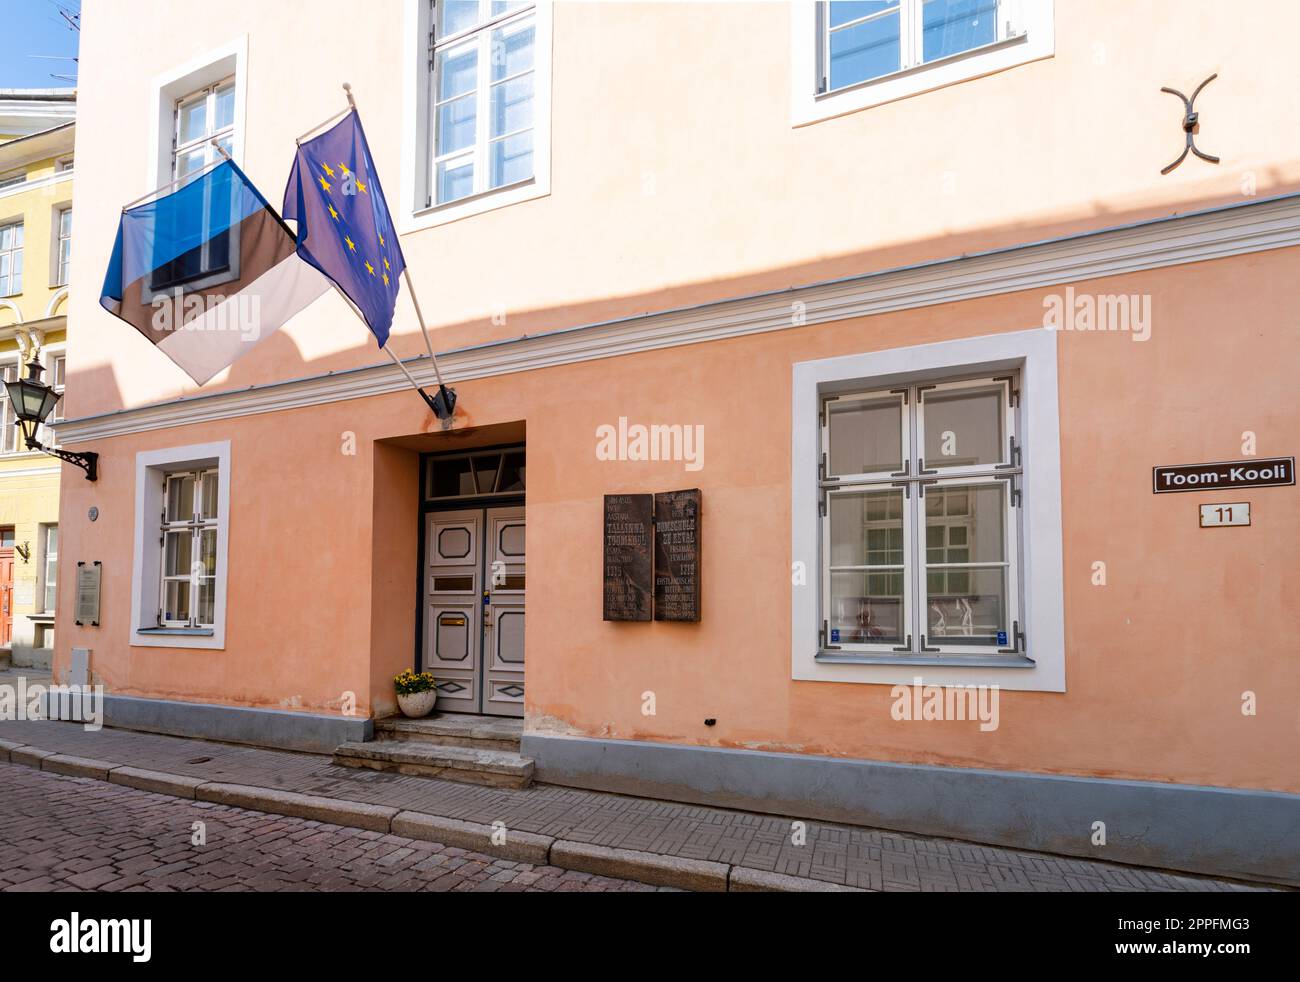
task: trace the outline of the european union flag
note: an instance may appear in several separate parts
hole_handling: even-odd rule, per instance
[[[390,332],[404,260],[358,114],[352,109],[342,120],[323,133],[299,145],[284,197],[283,217],[297,222],[297,252],[302,258],[329,278],[354,304],[383,348]]]

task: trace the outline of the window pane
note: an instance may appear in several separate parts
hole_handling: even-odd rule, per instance
[[[1005,560],[1006,483],[999,484],[928,488],[925,495],[926,527],[926,563],[999,563]]]
[[[491,143],[491,187],[499,187],[528,179],[533,176],[532,160],[533,138],[532,130],[528,130]]]
[[[533,121],[533,74],[529,74],[493,85],[491,89],[491,136],[495,137],[532,127]]]
[[[439,102],[471,92],[476,88],[478,47],[472,42],[438,53],[436,73],[436,97]]]
[[[993,42],[996,38],[997,0],[925,0],[923,14],[923,56],[925,61],[930,61]]]
[[[169,532],[165,534],[164,564],[163,575],[167,577],[175,576],[188,577],[192,574],[192,556],[193,534],[188,530],[177,532]]]
[[[233,82],[217,90],[215,101],[215,118],[213,128],[214,132],[234,125],[235,86]]]
[[[494,18],[508,11],[513,11],[528,6],[532,0],[494,0],[491,4],[491,13]]]
[[[215,585],[214,581],[210,579],[205,579],[198,585],[198,602],[197,623],[206,626],[211,626],[214,622],[214,607]]]
[[[437,112],[436,153],[440,156],[470,147],[474,144],[476,129],[476,95],[470,94],[439,106]]]
[[[533,19],[529,17],[517,23],[498,28],[492,32],[491,45],[491,79],[496,81],[531,70],[534,65],[534,47],[535,31]]]
[[[473,193],[473,164],[467,157],[452,161],[439,163],[437,169],[437,183],[438,191],[437,200],[441,203],[457,200]]]
[[[886,490],[829,494],[830,548],[830,563],[831,567],[854,566],[896,566],[904,563],[903,518],[903,490],[893,488]]]
[[[201,96],[191,102],[180,107],[178,125],[178,142],[187,143],[200,138],[208,131],[207,114],[207,96]]]
[[[475,486],[473,476],[470,469],[471,461],[467,458],[447,460],[437,460],[431,463],[432,475],[430,497],[450,497],[475,494]]]
[[[479,22],[481,5],[478,0],[439,0],[436,6],[439,16],[438,35],[443,36],[451,35],[470,28]]]
[[[188,621],[190,616],[190,584],[188,580],[173,580],[166,583],[164,591],[163,619],[167,621]]]
[[[525,453],[510,453],[505,456],[503,468],[500,481],[499,490],[503,492],[517,492],[525,490]]]
[[[202,577],[214,577],[217,571],[216,562],[217,530],[207,529],[200,532],[200,563],[202,567]]]
[[[475,468],[477,472],[477,485],[479,493],[491,493],[495,490],[497,474],[500,462],[500,455],[489,455],[475,460]]]
[[[898,13],[896,9],[882,17],[832,32],[830,38],[830,88],[837,88],[898,71],[901,66],[901,54]]]
[[[180,179],[202,168],[207,162],[207,147],[205,146],[178,154],[176,164],[176,178]]]
[[[167,503],[166,518],[168,522],[192,520],[194,513],[194,476],[190,474],[184,474],[171,477],[167,483]]]
[[[829,21],[830,27],[836,27],[882,11],[898,5],[898,0],[840,0],[834,0],[830,3]]]
[[[924,393],[922,407],[924,418],[925,445],[922,452],[926,469],[947,467],[998,464],[1004,461],[1008,447],[1004,432],[1004,395],[1001,385],[939,393]]]
[[[202,483],[201,516],[205,519],[217,519],[218,503],[218,492],[219,488],[218,473],[203,474]]]
[[[963,643],[989,645],[997,644],[997,632],[1009,632],[1009,620],[1006,613],[1007,597],[1006,584],[1007,572],[1004,568],[928,571],[927,576],[927,640],[933,642],[942,640],[944,644]]]
[[[61,211],[59,217],[60,235],[67,238],[71,233],[71,224],[72,210],[69,208]]]
[[[903,407],[899,398],[890,397],[870,399],[842,399],[828,404],[829,452],[829,476],[849,474],[901,471],[903,455],[901,428]]]
[[[902,642],[903,618],[903,573],[831,572],[830,605],[828,613],[829,644]]]

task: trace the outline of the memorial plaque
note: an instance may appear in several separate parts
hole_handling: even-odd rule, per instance
[[[89,565],[80,561],[77,565],[76,588],[76,602],[75,623],[79,626],[99,626],[100,609],[101,563],[97,561]]]
[[[701,547],[700,528],[701,494],[699,488],[655,494],[654,498],[655,516],[655,595],[654,616],[656,620],[695,622],[700,621],[700,557]]]
[[[604,569],[603,618],[608,621],[651,621],[653,600],[652,544],[654,497],[648,494],[620,494],[604,496]]]

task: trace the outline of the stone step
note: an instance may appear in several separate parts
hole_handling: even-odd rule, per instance
[[[424,719],[409,719],[398,716],[376,720],[374,724],[376,741],[397,741],[510,752],[519,752],[523,726],[523,719],[449,714],[438,714]]]
[[[436,777],[459,782],[498,787],[523,788],[531,785],[535,762],[516,753],[496,750],[393,740],[367,742],[351,742],[340,745],[334,752],[333,762],[345,766],[366,768],[400,774]]]

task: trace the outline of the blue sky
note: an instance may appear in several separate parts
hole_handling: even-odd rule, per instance
[[[60,6],[74,10],[80,7],[78,0],[62,0],[57,4],[51,0],[0,0],[0,24],[4,25],[4,52],[0,60],[0,88],[61,88],[72,84],[66,80],[52,78],[51,74],[76,75],[76,64],[71,61],[32,57],[36,55],[72,57],[77,54],[78,34],[69,28],[58,12]]]

